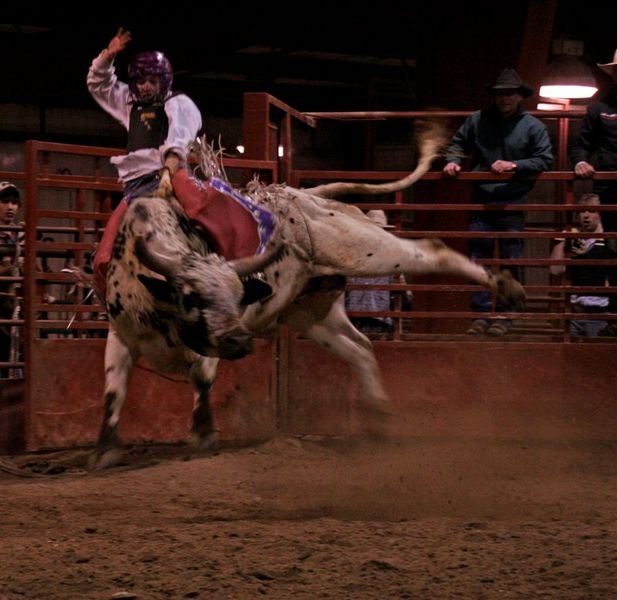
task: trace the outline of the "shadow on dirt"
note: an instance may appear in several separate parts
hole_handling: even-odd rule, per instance
[[[5,476],[32,478],[67,476],[81,476],[92,473],[88,466],[94,447],[78,448],[0,456],[0,477]],[[223,452],[230,452],[262,443],[263,439],[250,441],[234,442],[229,441],[220,444],[217,449],[196,450],[185,443],[169,444],[160,444],[152,443],[129,445],[124,446],[121,451],[121,457],[117,464],[102,471],[97,471],[98,474],[113,473],[151,467],[167,461],[188,461],[209,456],[215,456]]]

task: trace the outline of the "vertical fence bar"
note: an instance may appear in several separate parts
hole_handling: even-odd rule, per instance
[[[24,310],[24,377],[25,381],[24,396],[24,429],[25,447],[28,448],[31,437],[32,412],[33,400],[33,381],[32,362],[33,346],[36,333],[34,327],[35,313],[34,308],[37,292],[36,269],[36,241],[38,220],[37,211],[38,177],[39,166],[38,162],[37,141],[27,141],[25,148],[25,189],[26,193],[25,212],[26,225],[25,230],[25,253],[23,274]]]

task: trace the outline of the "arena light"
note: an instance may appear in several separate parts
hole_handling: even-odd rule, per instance
[[[598,90],[595,78],[589,66],[578,56],[562,55],[555,58],[548,66],[547,71],[540,88],[539,95],[545,98],[568,99],[586,99],[594,95]]]

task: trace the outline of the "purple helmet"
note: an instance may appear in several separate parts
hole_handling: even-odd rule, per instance
[[[137,80],[150,75],[158,75],[161,82],[161,94],[164,99],[171,89],[173,78],[173,72],[171,64],[162,52],[156,51],[148,51],[137,54],[129,65],[128,70],[129,88],[133,98],[138,99],[139,96],[136,85]]]

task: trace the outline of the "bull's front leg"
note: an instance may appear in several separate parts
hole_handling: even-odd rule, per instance
[[[214,422],[210,405],[210,390],[214,382],[218,362],[218,358],[202,357],[192,365],[190,372],[190,379],[195,391],[194,396],[193,419],[191,433],[191,441],[193,446],[198,449],[206,449],[214,447],[218,442],[218,434],[214,426]]]
[[[105,351],[105,385],[103,398],[104,402],[104,416],[95,452],[91,461],[91,466],[98,469],[109,467],[116,463],[120,456],[120,444],[117,431],[120,412],[126,398],[131,370],[134,362],[134,358],[128,348],[119,338],[112,325],[110,326]]]

